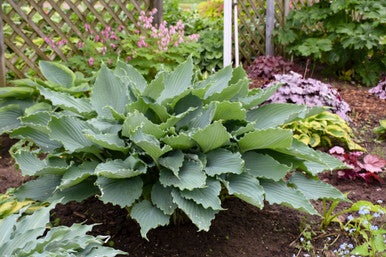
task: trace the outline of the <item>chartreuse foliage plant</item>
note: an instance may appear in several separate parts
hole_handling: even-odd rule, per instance
[[[379,120],[380,126],[379,126],[375,128],[374,127],[374,132],[379,134],[382,135],[386,135],[386,120]]]
[[[345,167],[343,163],[329,155],[312,149],[294,138],[291,130],[281,128],[284,124],[323,112],[324,108],[281,103],[258,106],[273,94],[280,84],[265,89],[248,90],[248,77],[241,67],[236,69],[226,67],[205,80],[193,83],[193,63],[190,58],[173,71],[159,73],[149,84],[135,68],[123,62],[119,62],[113,71],[104,66],[97,72],[89,97],[76,98],[68,93],[56,91],[42,83],[33,87],[53,107],[33,112],[22,112],[13,105],[6,106],[11,110],[18,110],[17,114],[9,115],[6,122],[16,124],[7,130],[11,137],[20,138],[19,142],[11,148],[11,152],[23,175],[37,176],[36,180],[27,182],[14,193],[21,200],[29,199],[50,202],[59,199],[63,203],[73,200],[80,201],[96,194],[101,201],[127,208],[130,217],[138,221],[144,238],[150,229],[169,224],[172,216],[182,211],[200,230],[208,231],[212,221],[217,213],[222,210],[221,199],[230,194],[262,209],[265,199],[269,204],[279,203],[312,214],[318,214],[309,201],[317,199],[345,199],[344,195],[331,186],[320,181],[316,176],[319,172]],[[67,77],[67,69],[63,68],[63,72],[56,70],[54,79]],[[56,80],[59,85],[66,80]],[[45,74],[48,66],[42,66]]]
[[[379,79],[381,74],[386,68],[386,64],[384,56],[385,46],[384,36],[386,32],[386,6],[385,1],[364,0],[360,1],[352,0],[344,0],[336,1],[322,0],[310,6],[305,5],[299,10],[295,10],[291,11],[287,18],[286,24],[278,33],[278,40],[280,44],[285,45],[287,51],[298,56],[310,57],[321,63],[325,63],[329,66],[329,71],[335,73],[341,77],[358,80],[369,86],[375,85]]]
[[[0,224],[0,256],[6,256],[18,257],[25,256],[87,256],[91,257],[96,256],[115,256],[118,254],[125,254],[125,252],[102,246],[104,242],[110,238],[107,236],[98,236],[96,237],[85,234],[91,231],[93,225],[74,224],[70,227],[62,226],[53,227],[49,224],[50,210],[53,209],[57,202],[53,202],[50,206],[41,208],[30,215],[26,215],[26,207],[22,209],[17,213],[11,215],[5,218]]]
[[[306,144],[312,146],[310,147],[325,146],[331,147],[337,143],[343,143],[347,145],[348,149],[353,150],[365,151],[365,149],[353,141],[353,134],[351,130],[346,121],[336,114],[326,111],[321,113],[314,116],[309,117],[305,119],[292,122],[283,126],[283,128],[287,128],[292,129],[294,133],[294,137]]]

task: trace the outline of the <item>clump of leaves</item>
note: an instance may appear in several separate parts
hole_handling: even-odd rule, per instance
[[[322,146],[326,146],[331,147],[337,143],[343,143],[347,145],[348,149],[352,150],[356,150],[365,151],[361,146],[354,142],[353,137],[354,136],[347,122],[337,115],[326,111],[324,112],[307,118],[302,120],[295,121],[286,125],[282,128],[287,128],[292,129],[294,133],[294,137],[306,144],[312,147]]]
[[[13,256],[17,257],[26,256],[90,256],[115,256],[118,254],[125,254],[125,252],[102,246],[110,238],[107,236],[98,236],[96,237],[85,234],[91,231],[93,225],[74,224],[70,227],[63,226],[53,227],[49,224],[50,211],[56,205],[56,201],[49,206],[41,208],[30,215],[26,215],[25,211],[27,207],[23,208],[19,213],[8,216],[0,223],[0,256]]]
[[[337,171],[339,177],[344,178],[342,177],[353,179],[358,178],[358,177],[363,179],[367,182],[371,182],[371,178],[375,178],[377,180],[382,183],[382,181],[378,175],[378,173],[383,172],[383,169],[386,165],[386,161],[376,155],[372,155],[368,154],[364,156],[362,160],[358,158],[365,153],[359,151],[346,153],[343,147],[335,146],[327,152],[340,160],[346,164],[351,169],[342,169]]]
[[[382,135],[386,135],[386,120],[381,120],[379,121],[380,125],[379,127],[374,128],[374,132],[379,134]]]
[[[201,16],[205,18],[216,19],[220,19],[224,16],[223,15],[224,4],[222,0],[210,0],[208,1],[203,1],[197,5],[196,9],[197,9]]]
[[[386,4],[382,1],[374,1],[370,0],[360,1],[347,0],[337,1],[322,0],[310,6],[305,5],[299,10],[292,10],[288,16],[285,26],[280,30],[277,37],[280,44],[285,45],[288,52],[292,53],[298,56],[306,56],[327,64],[330,72],[342,76],[351,76],[355,79],[361,81],[368,86],[373,85],[379,80],[381,74],[386,68],[384,60],[385,45],[383,38],[385,34],[385,15]]]
[[[273,94],[280,84],[274,85],[266,90],[258,89],[248,90],[248,77],[241,67],[234,70],[229,66],[212,75],[205,80],[193,83],[193,61],[189,59],[171,72],[161,72],[149,84],[133,66],[119,62],[113,71],[104,66],[98,72],[89,97],[76,98],[68,93],[55,91],[50,86],[52,82],[33,83],[33,79],[23,81],[39,92],[40,96],[36,105],[47,104],[52,107],[27,113],[20,107],[25,101],[11,102],[0,110],[0,116],[4,112],[5,124],[14,124],[0,129],[21,140],[11,148],[11,152],[23,175],[37,176],[36,180],[27,182],[14,193],[20,200],[29,199],[47,201],[59,200],[63,203],[73,200],[78,201],[97,195],[101,201],[127,208],[130,216],[140,224],[141,234],[144,238],[150,229],[170,223],[170,217],[182,212],[201,230],[208,231],[212,221],[221,208],[221,200],[225,196],[232,195],[262,209],[265,199],[269,204],[278,203],[313,214],[318,214],[308,200],[321,198],[332,199],[345,199],[344,195],[331,186],[320,181],[316,175],[323,171],[346,167],[342,162],[325,153],[313,150],[293,137],[291,130],[279,128],[286,123],[322,112],[325,108],[281,103],[258,106]],[[67,69],[57,70],[58,64],[42,65],[43,74],[51,74],[57,85],[74,84],[75,76]],[[300,170],[305,173],[291,171]]]
[[[347,121],[350,120],[348,113],[350,109],[349,105],[343,100],[338,92],[331,85],[323,83],[321,81],[309,78],[305,79],[299,74],[291,71],[290,74],[280,74],[274,75],[275,79],[274,81],[261,87],[263,88],[267,88],[277,83],[285,83],[275,93],[275,94],[268,99],[265,103],[293,103],[311,106],[326,106],[331,108],[329,111],[338,115],[343,119]]]
[[[275,74],[280,74],[287,73],[293,69],[293,63],[286,60],[280,56],[258,56],[253,62],[247,69],[248,75],[250,79],[264,78],[262,79],[267,80],[273,79]]]
[[[369,93],[371,93],[383,100],[385,100],[386,98],[386,77],[385,77],[381,79],[375,87],[369,90]]]

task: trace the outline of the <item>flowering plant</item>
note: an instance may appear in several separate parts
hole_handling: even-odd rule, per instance
[[[346,169],[338,170],[338,177],[347,177],[353,179],[358,177],[362,178],[368,182],[369,182],[371,177],[376,179],[381,182],[382,181],[376,173],[382,172],[383,167],[386,165],[386,161],[376,155],[368,155],[364,156],[363,161],[358,160],[358,157],[363,155],[363,152],[359,151],[346,153],[342,147],[335,146],[327,152],[343,162],[348,166],[353,169]]]

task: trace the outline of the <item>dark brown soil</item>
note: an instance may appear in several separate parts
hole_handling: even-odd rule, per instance
[[[300,245],[300,235],[302,228],[304,213],[279,205],[267,205],[261,210],[234,198],[224,200],[223,207],[228,210],[219,213],[213,222],[209,232],[197,232],[197,228],[190,223],[158,228],[148,232],[149,241],[142,239],[139,233],[139,227],[134,221],[126,219],[127,211],[111,204],[105,205],[95,198],[79,203],[59,204],[53,212],[52,223],[56,224],[69,225],[75,222],[101,223],[93,228],[92,235],[110,235],[111,239],[108,244],[128,252],[130,256],[217,256],[232,257],[245,256],[249,257],[262,256],[304,256],[305,251],[296,247]],[[345,101],[349,103],[353,111],[351,116],[353,120],[352,125],[361,144],[372,153],[385,157],[386,143],[378,140],[371,130],[378,124],[378,119],[386,119],[386,101],[378,99],[367,92],[368,88],[362,88],[338,81],[332,81],[333,86],[338,89]],[[385,186],[376,181],[368,184],[361,180],[339,180],[335,173],[321,174],[321,179],[335,186],[343,192],[350,192],[349,197],[352,201],[365,200],[375,203],[378,199],[386,202]],[[343,233],[337,233],[333,226],[327,230],[324,234],[316,229],[320,218],[313,216],[307,218],[307,223],[311,224],[316,233],[313,237],[311,256],[335,256],[331,250],[339,248],[340,243],[345,242],[349,243],[351,239]],[[7,149],[15,142],[4,135],[0,142],[0,192],[4,193],[8,187],[18,187],[25,180],[15,170]],[[336,242],[327,249],[323,250],[324,245],[331,242],[337,238]],[[320,211],[323,205],[319,202],[314,202],[315,207]],[[348,202],[338,206],[339,211],[349,206]],[[385,180],[386,176],[380,175]]]

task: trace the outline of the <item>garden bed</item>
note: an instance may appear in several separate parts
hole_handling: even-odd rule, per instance
[[[128,252],[130,256],[292,256],[292,254],[303,256],[304,252],[295,247],[300,244],[300,231],[304,213],[282,206],[268,204],[261,210],[235,198],[228,198],[222,206],[227,210],[219,213],[213,223],[209,232],[197,232],[197,228],[191,223],[182,224],[154,229],[148,233],[149,242],[140,236],[139,227],[133,220],[126,219],[127,211],[115,206],[105,205],[97,199],[93,198],[80,203],[72,203],[57,206],[51,219],[54,224],[69,225],[76,222],[101,223],[93,228],[93,235],[111,235],[109,245]],[[338,81],[330,81],[339,91],[352,110],[351,116],[352,120],[351,125],[359,140],[360,144],[372,154],[377,154],[385,158],[386,143],[378,140],[372,131],[380,119],[386,119],[386,100],[381,100],[368,93],[366,88],[362,88]],[[350,192],[348,198],[354,202],[364,200],[376,203],[378,199],[386,202],[384,185],[374,180],[369,184],[361,180],[344,180],[338,179],[336,173],[330,174],[326,173],[320,175],[323,180],[330,183],[345,193]],[[4,135],[1,139],[0,180],[0,192],[4,193],[7,188],[16,187],[28,179],[22,177],[14,168],[7,149],[15,142]],[[336,234],[330,237],[330,241],[321,233],[319,239],[312,243],[319,254],[325,244],[331,242],[339,235],[338,240],[323,253],[327,256],[333,256],[331,250],[339,248],[340,243],[345,242],[349,243],[349,236]],[[315,232],[320,219],[315,216],[308,216],[307,223],[315,224]],[[315,207],[321,212],[321,202],[315,202]],[[343,204],[337,208],[342,209],[349,206]],[[381,175],[384,181],[386,176]]]

